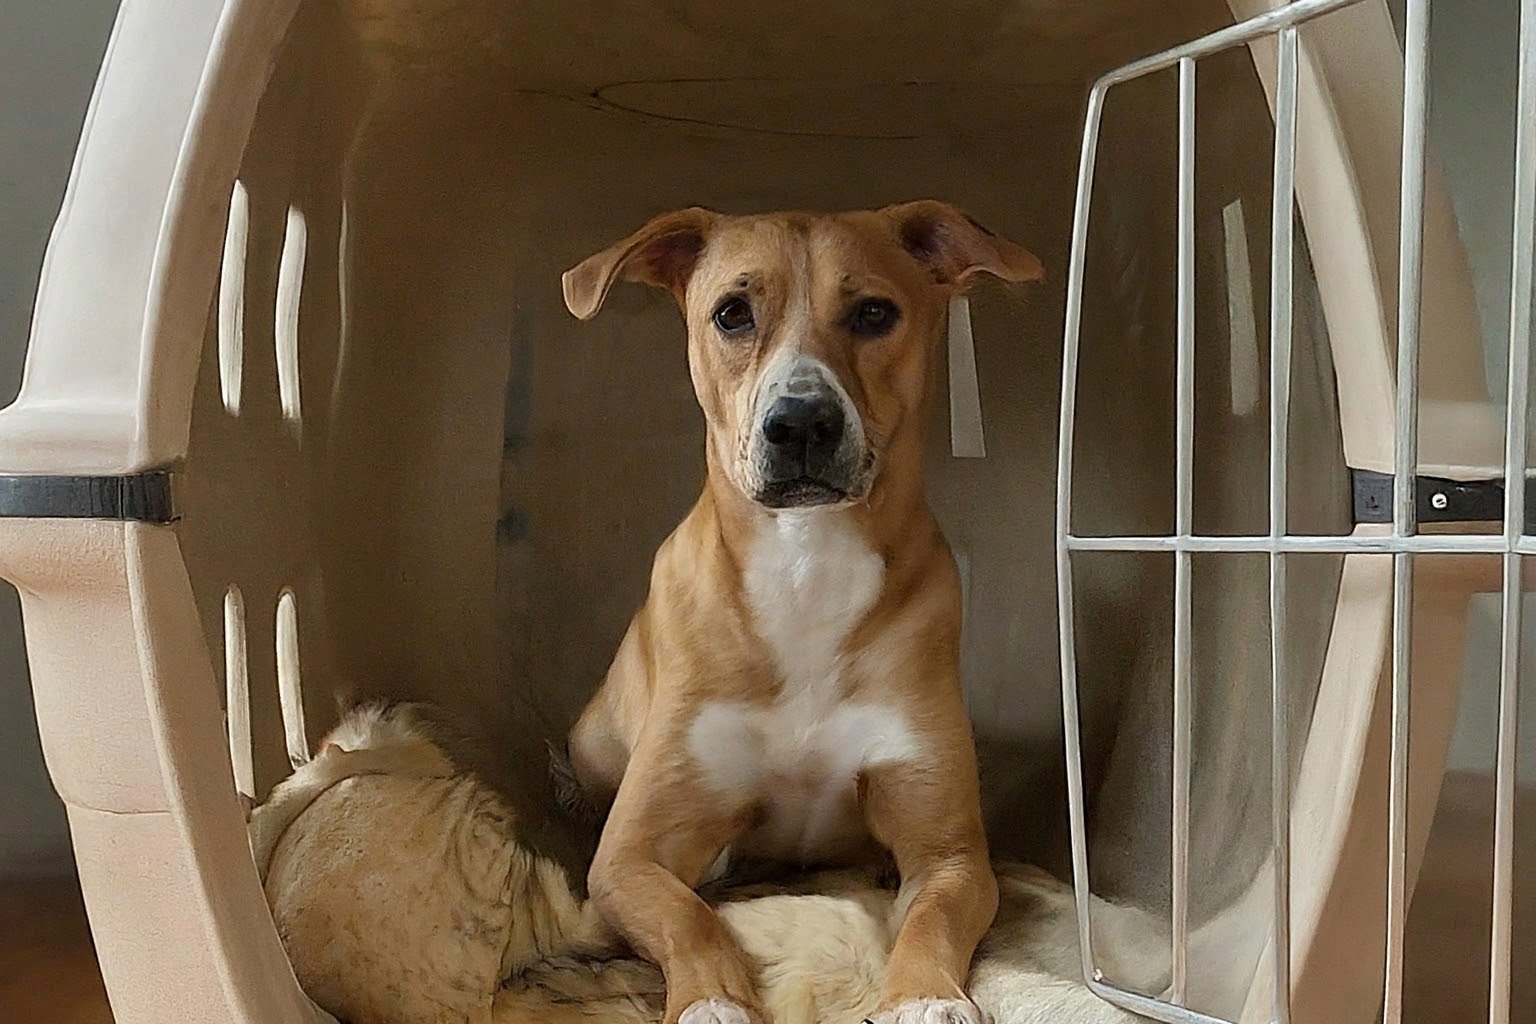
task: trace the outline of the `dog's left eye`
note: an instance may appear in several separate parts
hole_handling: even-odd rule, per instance
[[[751,330],[755,325],[755,318],[750,304],[745,298],[734,297],[726,300],[716,310],[712,319],[717,328],[726,336],[738,336]]]
[[[857,335],[876,336],[887,333],[895,324],[899,318],[899,312],[893,303],[884,299],[866,299],[859,302],[854,308],[850,317],[849,326],[852,332]]]

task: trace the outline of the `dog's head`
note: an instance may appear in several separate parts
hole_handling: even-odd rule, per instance
[[[666,214],[568,271],[563,278],[566,305],[581,320],[595,315],[615,280],[640,281],[670,290],[686,318],[692,380],[708,424],[709,463],[750,499],[773,509],[854,502],[867,496],[881,473],[896,465],[920,473],[920,454],[938,339],[948,301],[981,273],[1016,282],[1040,278],[1041,264],[1029,251],[994,235],[948,204],[920,200],[869,212],[730,217],[697,207]]]

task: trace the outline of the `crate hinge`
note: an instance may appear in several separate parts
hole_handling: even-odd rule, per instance
[[[1505,484],[1503,479],[1460,480],[1420,475],[1415,481],[1416,516],[1419,523],[1439,523],[1502,522],[1504,512]],[[1353,521],[1357,524],[1392,523],[1393,489],[1394,475],[1372,471],[1352,469]],[[1536,479],[1526,481],[1527,521],[1522,532],[1531,533],[1536,511]]]

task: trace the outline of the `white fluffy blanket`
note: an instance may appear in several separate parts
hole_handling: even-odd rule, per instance
[[[661,1019],[662,981],[655,967],[625,952],[572,890],[562,869],[519,845],[512,813],[488,787],[453,764],[419,709],[400,705],[355,710],[331,733],[318,757],[277,787],[251,818],[252,843],[272,912],[300,982],[315,1001],[347,1024],[655,1024]],[[895,895],[866,873],[835,871],[793,885],[730,890],[716,900],[720,915],[759,969],[761,993],[775,1024],[856,1024],[873,1009],[895,928]],[[1071,889],[1040,870],[999,863],[1002,909],[975,960],[969,991],[998,1024],[1107,1024],[1137,1020],[1094,997],[1081,983]],[[1164,939],[1154,921],[1137,910],[1095,902],[1095,928],[1118,933],[1117,948],[1149,950],[1151,962],[1110,964],[1117,979],[1145,990],[1160,989]]]

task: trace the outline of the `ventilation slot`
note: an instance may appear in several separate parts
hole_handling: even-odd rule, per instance
[[[1243,205],[1241,199],[1233,201],[1222,209],[1229,337],[1229,381],[1232,411],[1236,416],[1245,417],[1253,415],[1259,404],[1260,363],[1250,255]]]
[[[302,696],[297,609],[295,596],[291,589],[285,589],[280,595],[276,612],[276,659],[279,696],[286,748],[291,766],[296,769],[307,763],[310,759]]]
[[[230,415],[239,415],[241,405],[244,329],[244,296],[249,214],[249,198],[245,186],[237,179],[232,190],[225,236],[218,294],[218,363],[222,404]]]
[[[342,401],[342,390],[348,354],[352,309],[351,278],[351,213],[349,204],[343,199],[340,209],[337,261],[337,288],[338,322],[337,351],[330,401],[330,416],[335,417]]]
[[[229,585],[224,598],[224,650],[226,697],[226,720],[229,748],[237,792],[246,799],[253,800],[255,792],[250,711],[246,624],[245,608],[242,593],[237,585]]]
[[[299,320],[307,244],[307,224],[303,214],[297,207],[289,207],[277,286],[275,310],[275,351],[280,403],[284,420],[299,429],[302,421],[299,366]]]

